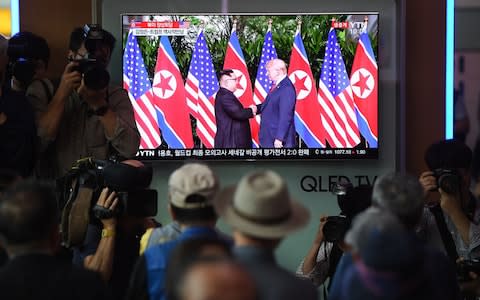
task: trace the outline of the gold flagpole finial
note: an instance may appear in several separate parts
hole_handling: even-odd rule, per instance
[[[232,30],[232,32],[236,31],[237,27],[237,20],[236,17],[233,21]]]

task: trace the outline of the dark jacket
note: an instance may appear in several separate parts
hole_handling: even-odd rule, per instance
[[[70,263],[49,255],[43,254],[29,254],[15,257],[0,269],[0,281],[1,299],[8,299],[24,300],[37,299],[48,299],[52,300],[69,299],[87,300],[91,299],[102,300],[106,300],[111,299],[104,284],[97,273],[76,267]]]
[[[230,91],[224,88],[220,88],[216,95],[215,106],[215,111],[217,130],[215,138],[215,148],[252,148],[252,140],[249,119],[253,117],[253,111],[249,108],[244,108],[243,106],[236,96]]]
[[[294,120],[296,97],[295,87],[287,76],[268,94],[264,102],[258,106],[258,111],[261,115],[260,130],[259,134],[260,146],[263,148],[273,148],[275,139],[282,141],[284,148],[293,148],[297,146]]]

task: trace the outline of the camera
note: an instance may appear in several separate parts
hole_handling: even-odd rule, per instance
[[[95,56],[96,51],[100,47],[104,47],[104,43],[105,35],[103,30],[98,24],[86,24],[83,28],[84,45],[87,52],[86,58],[78,59],[71,59],[69,60],[75,62],[79,65],[72,70],[77,71],[83,75],[85,86],[93,90],[101,90],[107,87],[110,80],[110,76],[106,68],[105,62]]]
[[[337,201],[341,211],[339,216],[327,216],[327,220],[323,227],[323,232],[325,241],[334,243],[343,241],[346,233],[349,229],[353,218],[360,212],[370,206],[371,202],[372,187],[369,185],[360,185],[355,187],[349,182],[334,183],[330,188],[330,191],[337,196]]]
[[[78,161],[65,176],[57,180],[57,193],[59,206],[62,212],[61,229],[63,244],[67,247],[78,245],[82,243],[85,237],[88,224],[97,222],[95,220],[122,216],[145,217],[155,216],[157,212],[157,192],[148,188],[152,178],[152,168],[147,166],[135,167],[126,164],[108,160],[96,160],[92,158],[86,158]],[[116,192],[118,201],[114,211],[95,205],[104,186]]]
[[[461,179],[459,173],[454,169],[441,168],[433,170],[434,176],[436,179],[437,187],[441,188],[445,192],[449,194],[454,194],[458,193],[460,189]]]
[[[473,272],[480,275],[480,260],[478,259],[472,259],[470,260],[461,260],[457,263],[456,267],[457,277],[459,281],[463,282],[471,280],[470,275],[469,277],[469,272]]]
[[[336,216],[328,216],[323,228],[324,239],[328,242],[332,242],[332,243],[344,241],[343,240],[349,228],[350,228],[351,220],[345,216],[341,215]]]

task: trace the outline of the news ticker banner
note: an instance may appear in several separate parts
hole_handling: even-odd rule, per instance
[[[195,159],[228,160],[255,160],[296,159],[300,160],[335,159],[374,159],[378,158],[378,149],[321,149],[317,148],[313,149],[279,148],[259,148],[255,149],[163,149],[141,150],[137,152],[136,157],[143,160],[172,160]]]
[[[186,21],[143,21],[141,22],[134,22],[130,23],[130,28],[135,36],[186,36],[190,27],[190,22]]]

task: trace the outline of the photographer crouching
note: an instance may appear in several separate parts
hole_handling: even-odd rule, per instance
[[[113,299],[122,299],[127,286],[134,264],[139,254],[140,238],[148,227],[152,226],[151,217],[157,214],[157,194],[155,190],[148,189],[152,176],[152,168],[134,160],[128,160],[121,163],[97,160],[88,158],[79,161],[64,178],[63,195],[60,205],[63,209],[61,229],[63,245],[73,249],[73,263],[98,272],[112,290]]]
[[[67,173],[72,163],[82,157],[94,157],[98,159],[106,159],[114,155],[126,158],[133,157],[138,149],[140,138],[135,123],[133,109],[127,94],[121,87],[110,85],[110,77],[107,69],[115,43],[115,39],[112,34],[96,25],[86,25],[82,28],[73,29],[70,37],[68,57],[69,62],[66,66],[58,86],[50,98],[41,87],[30,91],[28,95],[31,99],[37,118],[36,123],[41,144],[46,145],[44,150],[49,152],[47,157],[41,155],[41,159],[48,160],[48,163],[40,162],[41,165],[49,167],[45,170],[37,170],[37,176],[44,178],[58,178]]]

